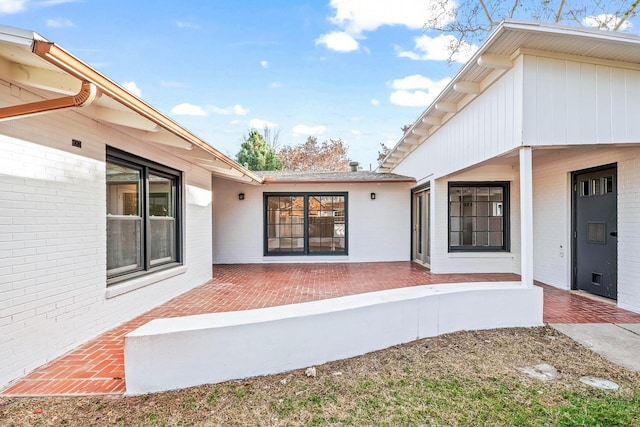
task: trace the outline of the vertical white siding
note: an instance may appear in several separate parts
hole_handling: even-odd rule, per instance
[[[186,163],[159,149],[132,139],[117,131],[73,112],[68,111],[0,123],[0,361],[0,386],[73,348],[98,334],[118,325],[211,278],[211,207],[187,200],[185,210],[184,267],[181,274],[120,295],[107,299],[106,274],[106,217],[105,148],[108,144],[182,171],[185,187],[194,187],[208,194],[211,190],[210,173]],[[0,98],[4,104],[15,104],[33,98],[30,94],[14,87],[13,94],[21,95],[22,100],[10,95],[9,88],[3,85],[0,89]],[[82,140],[82,149],[71,147],[71,139]]]
[[[427,176],[439,177],[460,170],[509,151],[521,144],[520,134],[521,106],[520,93],[522,87],[517,85],[520,80],[521,68],[516,61],[516,66],[457,114],[427,140],[406,157],[392,172],[403,175],[412,176],[419,180]]]
[[[214,222],[213,237],[214,264],[278,262],[364,262],[410,260],[410,207],[411,199],[409,183],[327,184],[278,184],[258,186],[246,185],[213,179],[214,194],[213,211]],[[348,256],[263,256],[264,215],[263,192],[323,192],[348,192]],[[370,200],[370,192],[376,192],[376,200]],[[240,192],[245,194],[245,200],[237,200]]]
[[[523,140],[525,145],[548,145],[614,143],[640,140],[640,125],[637,119],[640,115],[640,71],[595,64],[532,56],[524,56],[524,91]]]

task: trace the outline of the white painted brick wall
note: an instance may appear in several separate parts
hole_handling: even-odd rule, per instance
[[[640,149],[636,149],[633,153],[629,153],[618,162],[618,305],[622,308],[636,312],[640,312],[640,255],[640,207]]]
[[[509,165],[481,167],[471,171],[437,180],[432,185],[432,205],[433,209],[432,226],[431,268],[433,272],[438,274],[455,273],[520,273],[520,226],[519,222],[520,208],[518,171]],[[505,181],[510,182],[510,211],[511,221],[510,225],[511,243],[509,252],[495,252],[489,253],[481,252],[457,252],[449,253],[448,246],[448,181]]]
[[[617,162],[618,168],[618,306],[629,310],[640,312],[640,261],[637,255],[640,251],[640,148],[609,148],[601,146],[588,149],[546,150],[534,158],[534,279],[564,289],[571,289],[571,197],[570,176],[571,172]],[[560,244],[564,249],[564,256],[560,251]]]
[[[534,150],[533,175],[534,279],[564,289],[571,288],[571,172],[610,163],[618,163],[618,305],[640,313],[640,205],[640,176],[639,149],[634,146],[624,148],[621,144],[637,144],[640,137],[640,71],[526,55],[517,59],[513,69],[448,122],[397,166],[393,172],[416,177],[420,182],[427,179],[432,181],[432,249],[431,266],[434,273],[497,271],[510,271],[507,260],[491,253],[479,258],[447,253],[447,180],[458,180],[456,173],[463,168],[476,168],[465,174],[472,180],[478,180],[483,168],[478,165],[521,145],[542,146],[545,150]],[[520,273],[520,245],[518,164],[514,163],[512,182],[511,225],[512,271]],[[501,179],[509,174],[490,174],[487,179]]]
[[[183,161],[148,143],[141,143],[110,127],[85,118],[76,112],[67,111],[0,123],[0,361],[0,387],[5,384],[86,341],[206,281],[211,278],[212,242],[211,206],[188,203],[185,208],[185,237],[184,256],[186,272],[139,289],[110,298],[106,297],[106,249],[105,148],[107,144],[182,171],[185,185],[196,187],[206,193],[211,191],[211,180],[208,172]],[[13,104],[36,98],[27,91],[17,91],[24,99],[19,100],[9,94],[7,86],[0,86],[0,103]],[[71,138],[83,141],[81,150],[71,146]]]
[[[239,263],[286,262],[364,262],[410,260],[410,212],[411,196],[409,183],[329,184],[278,184],[259,186],[247,185],[214,179],[213,185],[214,197],[213,207],[214,227],[214,264]],[[263,217],[264,213],[263,200],[263,192],[323,192],[321,191],[348,192],[348,233],[349,254],[345,256],[263,256]],[[376,200],[370,200],[370,192],[376,192]],[[245,194],[245,200],[237,200],[240,192]]]

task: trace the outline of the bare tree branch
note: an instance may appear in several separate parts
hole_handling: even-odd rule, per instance
[[[444,34],[453,35],[456,39],[451,42],[449,48],[449,61],[453,62],[455,57],[470,45],[480,45],[492,30],[504,19],[517,19],[559,23],[583,26],[588,26],[617,31],[623,30],[629,27],[629,20],[636,16],[640,7],[640,0],[507,0],[428,0],[429,18],[424,27],[425,31],[437,31]]]
[[[618,31],[622,25],[634,12],[640,3],[640,0],[635,0],[634,2],[627,10],[614,28],[613,31]]]
[[[557,10],[557,12],[555,17],[555,21],[557,24],[560,20],[562,16],[562,11],[566,2],[566,0],[561,0],[560,4]]]
[[[492,28],[495,24],[495,23],[484,1],[485,0],[479,0],[479,2],[489,23]]]
[[[515,0],[511,9],[509,16],[509,18],[513,18],[513,17],[518,6],[520,2],[518,1],[520,0]]]

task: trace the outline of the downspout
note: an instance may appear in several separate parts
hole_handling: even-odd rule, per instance
[[[31,116],[70,108],[87,106],[93,102],[97,95],[97,90],[96,86],[89,82],[83,81],[79,92],[75,95],[23,104],[19,105],[0,108],[0,121]]]

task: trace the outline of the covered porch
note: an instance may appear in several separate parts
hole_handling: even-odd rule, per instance
[[[313,301],[384,290],[425,285],[468,282],[495,282],[518,281],[520,276],[513,274],[434,274],[428,269],[413,262],[390,262],[386,263],[214,265],[214,279],[207,283],[168,302],[104,334],[25,376],[2,391],[2,395],[20,395],[24,396],[45,395],[116,394],[125,393],[124,362],[124,335],[154,319],[220,312],[236,311]],[[640,315],[616,308],[614,304],[587,298],[581,295],[536,283],[544,288],[544,323],[640,323]]]

